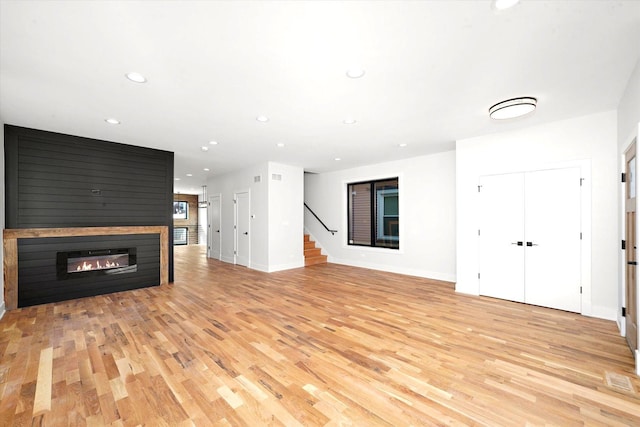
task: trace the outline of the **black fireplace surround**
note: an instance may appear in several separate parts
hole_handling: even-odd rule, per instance
[[[164,151],[13,126],[5,124],[5,217],[7,229],[149,226],[167,226],[169,230],[168,281],[173,283],[173,153]],[[18,239],[18,307],[160,285],[160,236],[154,234],[97,236],[57,237]],[[127,249],[126,265],[117,265],[90,271],[69,271],[69,266],[59,267],[59,262],[83,256],[92,257],[108,255],[110,251],[116,256],[121,249]],[[123,264],[124,257],[120,257],[116,263]]]

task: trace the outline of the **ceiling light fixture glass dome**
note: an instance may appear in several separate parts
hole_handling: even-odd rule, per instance
[[[144,83],[148,80],[141,74],[136,72],[130,72],[125,75],[130,81],[132,81],[138,83]]]
[[[492,3],[492,7],[496,10],[500,11],[508,9],[513,7],[518,4],[520,0],[494,0]]]
[[[354,79],[360,78],[364,76],[365,75],[365,71],[363,68],[359,67],[352,67],[348,69],[346,73],[347,77]]]

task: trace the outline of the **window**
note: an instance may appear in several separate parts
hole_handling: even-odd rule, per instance
[[[380,180],[348,184],[348,244],[353,245],[399,249],[399,214],[398,191],[398,177]]]

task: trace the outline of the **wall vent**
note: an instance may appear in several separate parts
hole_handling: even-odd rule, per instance
[[[276,173],[272,174],[272,180],[279,181],[283,180],[282,179],[282,175],[280,174],[274,174]]]
[[[254,183],[258,183],[261,182],[261,175],[256,175],[258,176],[254,176]]]

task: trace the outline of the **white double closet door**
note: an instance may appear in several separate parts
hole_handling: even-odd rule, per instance
[[[581,312],[581,176],[578,167],[498,175],[482,176],[480,180],[480,225],[479,238],[480,294],[487,296],[575,312]]]

